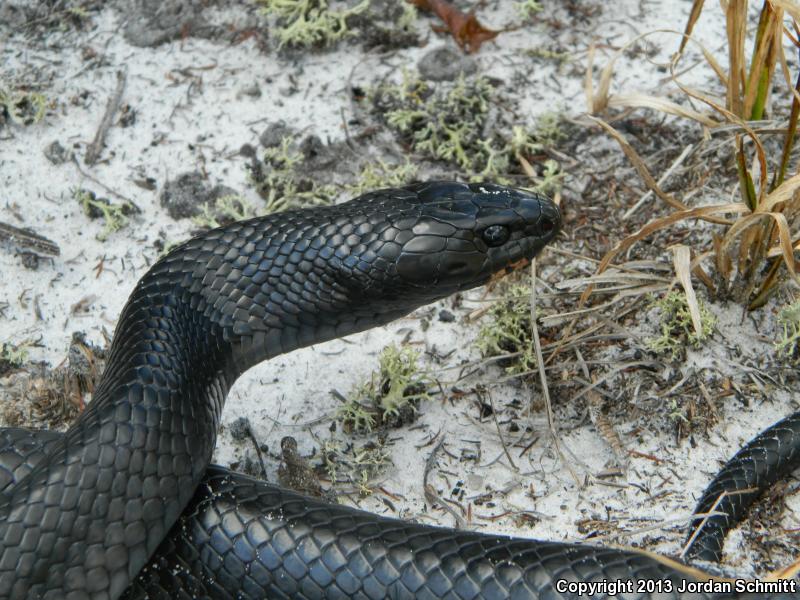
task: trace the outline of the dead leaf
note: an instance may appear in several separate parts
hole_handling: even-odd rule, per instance
[[[462,49],[469,53],[477,52],[483,43],[496,37],[500,32],[489,29],[481,24],[473,12],[464,13],[446,0],[407,0],[418,8],[432,12],[438,16],[445,24],[447,29]]]

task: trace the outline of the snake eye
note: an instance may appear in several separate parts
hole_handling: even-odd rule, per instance
[[[482,234],[482,238],[487,245],[491,247],[496,247],[501,245],[509,239],[510,233],[507,227],[500,225],[491,225],[484,230]]]

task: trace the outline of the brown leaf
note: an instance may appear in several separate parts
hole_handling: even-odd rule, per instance
[[[444,22],[447,28],[460,47],[470,54],[477,51],[483,43],[496,37],[500,32],[489,29],[481,24],[472,11],[468,14],[461,11],[446,0],[407,0],[420,9],[433,12]]]

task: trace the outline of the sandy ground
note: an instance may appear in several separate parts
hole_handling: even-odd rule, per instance
[[[330,50],[280,52],[257,36],[231,41],[188,36],[153,47],[134,47],[122,34],[122,13],[113,6],[91,12],[86,25],[31,37],[6,29],[0,48],[0,83],[36,81],[51,104],[41,124],[0,126],[0,221],[31,229],[59,244],[62,255],[40,260],[37,270],[25,269],[13,244],[5,244],[1,253],[0,342],[31,343],[29,358],[55,366],[63,361],[73,332],[83,331],[92,342],[104,344],[133,285],[159,255],[159,245],[183,240],[196,227],[187,219],[173,220],[158,201],[166,182],[185,172],[202,171],[210,184],[225,184],[258,206],[260,201],[247,179],[246,160],[238,151],[246,143],[258,148],[258,134],[279,118],[301,132],[315,132],[323,141],[340,142],[346,137],[343,122],[355,116],[350,91],[413,68],[432,48],[455,45],[448,37],[431,31],[432,17],[421,14],[414,25],[423,45],[382,52],[364,50],[354,38]],[[375,492],[371,497],[344,496],[341,501],[389,515],[452,526],[453,516],[425,502],[421,473],[436,440],[446,444],[429,479],[441,495],[470,511],[469,528],[553,540],[579,540],[599,535],[603,543],[633,544],[675,556],[681,550],[685,521],[705,484],[725,459],[756,432],[796,408],[796,395],[779,387],[746,404],[734,398],[718,406],[720,424],[709,433],[677,440],[672,429],[642,426],[638,421],[614,423],[629,448],[637,452],[623,476],[602,476],[615,465],[613,453],[579,405],[571,404],[568,393],[559,395],[555,412],[566,461],[553,450],[544,413],[523,410],[537,392],[513,383],[498,383],[502,371],[490,366],[458,381],[459,364],[481,358],[472,345],[478,327],[466,315],[492,301],[478,289],[456,307],[448,299],[387,327],[298,351],[252,369],[236,383],[227,402],[215,460],[227,466],[254,454],[251,442],[233,440],[228,426],[239,417],[248,417],[256,439],[269,448],[265,456],[268,477],[275,478],[282,435],[295,436],[302,455],[318,453],[325,439],[345,440],[342,431],[330,432],[331,418],[340,402],[329,391],[345,393],[376,369],[378,352],[389,343],[406,341],[427,352],[423,362],[442,383],[444,394],[422,405],[414,425],[387,433],[392,465],[371,484]],[[567,15],[561,7],[547,6],[536,22],[522,25],[512,2],[501,0],[479,14],[493,28],[510,28],[474,56],[478,71],[505,82],[518,101],[523,125],[532,126],[540,113],[557,110],[576,117],[585,111],[583,76],[589,41],[597,42],[596,64],[603,65],[616,49],[645,31],[682,28],[691,2],[623,0],[585,17]],[[666,368],[682,376],[692,369],[742,377],[735,364],[770,353],[775,336],[774,307],[748,320],[734,306],[716,305],[718,332],[709,346]],[[657,63],[675,49],[675,35],[657,33],[646,51],[620,59],[614,89],[678,96],[664,85]],[[81,159],[99,124],[121,69],[127,75],[123,101],[135,111],[135,120],[126,127],[111,126],[99,164],[86,167]],[[75,188],[88,189],[117,203],[127,197],[142,210],[101,243],[102,221],[88,219],[74,198]],[[764,567],[750,538],[740,533],[728,540],[726,563],[745,575]],[[701,21],[696,35],[715,51],[723,45],[722,14],[710,9]],[[257,19],[250,4],[209,9],[207,19],[219,24]],[[71,162],[54,166],[45,156],[44,149],[55,140],[77,154],[82,172]],[[559,65],[529,57],[530,48],[547,48],[569,53],[571,61]],[[788,530],[798,528],[796,483],[792,481],[782,525]],[[499,418],[482,417],[472,390],[485,385]],[[560,277],[555,256],[544,257],[543,277],[553,285]],[[638,332],[644,338],[656,333],[652,313],[643,313]],[[688,83],[707,81],[709,74],[698,68],[684,76]],[[580,212],[580,199],[565,193],[566,209]],[[437,317],[443,307],[456,315],[456,322],[443,322]],[[656,399],[644,396],[638,401],[646,414]],[[149,177],[155,188],[147,191],[135,183]],[[516,434],[508,430],[511,420],[524,425]],[[610,141],[601,152],[619,153]],[[775,532],[790,541],[791,532]]]

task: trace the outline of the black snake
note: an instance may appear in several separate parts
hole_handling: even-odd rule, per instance
[[[494,536],[412,524],[320,502],[209,464],[225,396],[236,377],[252,365],[285,352],[389,322],[425,304],[486,282],[492,274],[533,256],[555,236],[561,223],[557,207],[538,195],[489,184],[436,182],[371,193],[339,206],[289,212],[238,222],[188,241],[159,261],[138,283],[119,319],[106,369],[89,406],[65,435],[10,429],[0,432],[0,485],[6,486],[0,506],[0,599],[229,598],[572,598],[578,590],[566,584],[622,581],[633,586],[625,597],[732,597],[725,594],[678,594],[684,582],[708,580],[707,574],[646,552]],[[775,592],[770,598],[798,597]]]

